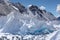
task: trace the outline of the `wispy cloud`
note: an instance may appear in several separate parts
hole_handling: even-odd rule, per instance
[[[58,4],[57,7],[56,11],[59,13],[60,13],[60,4]]]

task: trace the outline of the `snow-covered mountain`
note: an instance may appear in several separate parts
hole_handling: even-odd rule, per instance
[[[29,5],[27,8],[20,3],[12,3],[7,1],[9,0],[5,1],[7,0],[1,0],[0,3],[0,33],[9,33],[15,35],[22,35],[20,36],[29,35],[45,35],[55,32],[57,30],[55,25],[60,25],[60,21],[57,21],[57,18],[51,13],[45,10],[42,10],[38,7],[34,5]]]
[[[26,14],[33,15],[38,19],[43,20],[53,20],[57,18],[51,13],[46,11],[47,10],[42,10],[38,7],[34,5],[29,5],[28,8],[26,8],[22,5],[20,4],[22,3],[12,3],[14,6],[18,8],[21,13],[24,13],[25,11]]]

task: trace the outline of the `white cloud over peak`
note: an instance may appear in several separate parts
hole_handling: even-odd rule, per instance
[[[44,6],[40,6],[40,9],[43,10],[46,8]]]

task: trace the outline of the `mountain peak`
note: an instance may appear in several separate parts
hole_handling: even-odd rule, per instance
[[[38,9],[38,7],[34,5],[30,5],[29,9],[32,11],[37,11]]]

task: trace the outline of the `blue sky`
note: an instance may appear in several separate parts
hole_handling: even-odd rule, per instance
[[[10,0],[13,2],[19,2],[25,6],[27,7],[27,6],[31,4],[39,6],[39,7],[42,6],[46,7],[46,10],[53,13],[55,16],[60,15],[56,12],[57,4],[60,4],[60,0]]]

